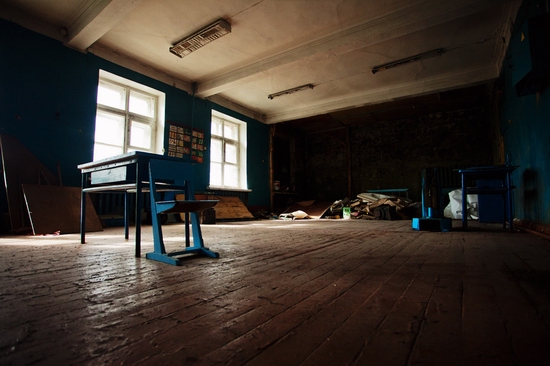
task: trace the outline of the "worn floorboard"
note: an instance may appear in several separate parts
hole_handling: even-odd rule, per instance
[[[87,244],[79,245],[79,234],[55,236],[6,236],[0,238],[0,363],[4,365],[49,364],[208,365],[550,365],[550,242],[534,235],[503,231],[501,226],[472,223],[469,231],[457,229],[447,233],[411,230],[411,221],[313,220],[294,221],[266,220],[202,225],[203,235],[208,247],[220,253],[220,258],[188,257],[180,268],[144,259],[144,254],[153,248],[150,227],[143,227],[142,258],[133,257],[133,241],[124,241],[122,227],[87,234]],[[165,225],[165,241],[169,251],[178,250],[182,224]]]

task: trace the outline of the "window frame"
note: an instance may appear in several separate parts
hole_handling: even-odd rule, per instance
[[[99,112],[103,112],[120,116],[124,118],[124,133],[122,145],[122,154],[133,151],[142,151],[159,154],[164,154],[164,136],[165,122],[164,118],[165,104],[165,94],[162,92],[144,85],[108,72],[100,69],[98,83],[98,93],[100,83],[105,82],[125,89],[125,109],[121,109],[103,104],[96,100],[96,124]],[[154,98],[154,116],[150,117],[130,111],[130,97],[132,91],[144,95]],[[151,129],[150,136],[150,145],[149,149],[137,146],[131,145],[131,132],[132,122],[140,123],[148,125]],[[96,144],[107,146],[115,146],[120,149],[120,145],[112,145],[102,142],[96,142],[94,132],[94,144],[93,159],[96,160],[95,154]]]
[[[247,126],[246,122],[240,120],[215,110],[212,110],[211,123],[211,129],[210,144],[212,147],[212,141],[215,140],[221,141],[222,153],[221,162],[214,162],[210,155],[210,172],[208,189],[213,189],[239,191],[246,191],[251,192],[248,188],[247,175]],[[237,166],[237,186],[228,185],[224,178],[225,170],[226,166]],[[222,164],[221,173],[222,185],[212,184],[212,164]],[[238,128],[237,139],[233,139],[225,136],[224,125],[226,123],[235,124]],[[226,162],[226,145],[231,145],[236,147],[237,163]],[[213,133],[212,126],[214,119],[222,121],[222,136]]]

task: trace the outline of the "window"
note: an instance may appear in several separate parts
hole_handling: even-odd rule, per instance
[[[114,75],[101,70],[98,88],[93,161],[133,151],[143,151],[163,154],[164,108],[164,94],[151,88]]]
[[[215,188],[242,189],[247,189],[246,156],[246,124],[234,118],[213,110],[211,125],[210,168],[210,187]]]

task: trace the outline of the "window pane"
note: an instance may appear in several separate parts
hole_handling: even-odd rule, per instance
[[[130,138],[130,145],[134,147],[150,150],[151,146],[151,129],[150,125],[134,121],[131,121]]]
[[[97,103],[119,109],[125,110],[126,96],[126,92],[125,88],[114,84],[108,83],[104,81],[100,81],[98,87]]]
[[[224,122],[224,137],[227,138],[234,140],[238,140],[238,136],[239,128],[237,124],[232,123],[225,121]]]
[[[226,143],[225,146],[225,162],[235,164],[237,164],[237,146],[232,144]]]
[[[222,186],[222,164],[220,163],[216,163],[212,162],[210,166],[210,184],[216,186]]]
[[[131,90],[130,93],[129,108],[129,112],[138,114],[149,117],[155,117],[155,98],[146,94],[141,93]]]
[[[121,154],[123,154],[123,148],[121,147],[112,146],[96,143],[94,146],[94,151],[93,160],[95,161]]]
[[[211,161],[216,162],[221,162],[223,161],[222,154],[222,141],[218,139],[212,139],[211,141],[210,156]]]
[[[226,164],[225,166],[224,164],[224,182],[223,182],[225,186],[236,187],[238,187],[238,170],[237,166],[231,165]]]
[[[97,110],[96,120],[95,142],[103,143],[120,146],[123,146],[124,140],[125,117],[124,116]]]
[[[210,159],[211,157],[211,184],[214,186],[220,186],[230,188],[246,188],[246,152],[246,124],[238,121],[229,116],[224,117],[223,114],[213,112],[211,122]]]
[[[213,118],[212,121],[211,130],[211,134],[214,135],[219,136],[223,136],[222,131],[223,124],[221,120],[216,118]]]

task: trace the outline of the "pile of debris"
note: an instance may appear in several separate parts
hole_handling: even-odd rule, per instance
[[[309,201],[297,202],[276,218],[285,220],[308,219],[340,219],[344,218],[357,219],[390,220],[412,219],[414,217],[421,217],[421,204],[404,197],[400,197],[374,193],[360,193],[354,201],[347,198],[336,201],[333,203],[321,201]]]
[[[388,220],[411,219],[415,217],[421,216],[421,204],[404,197],[391,196],[374,193],[362,193],[357,196],[358,198],[350,203],[352,210],[351,217],[359,219],[373,219]]]
[[[348,198],[335,202],[325,213],[325,218],[339,218],[343,217],[343,213],[344,207],[350,206],[350,218],[357,219],[390,220],[410,219],[421,216],[421,204],[404,197],[400,197],[374,193],[360,193],[356,199],[350,201]]]

